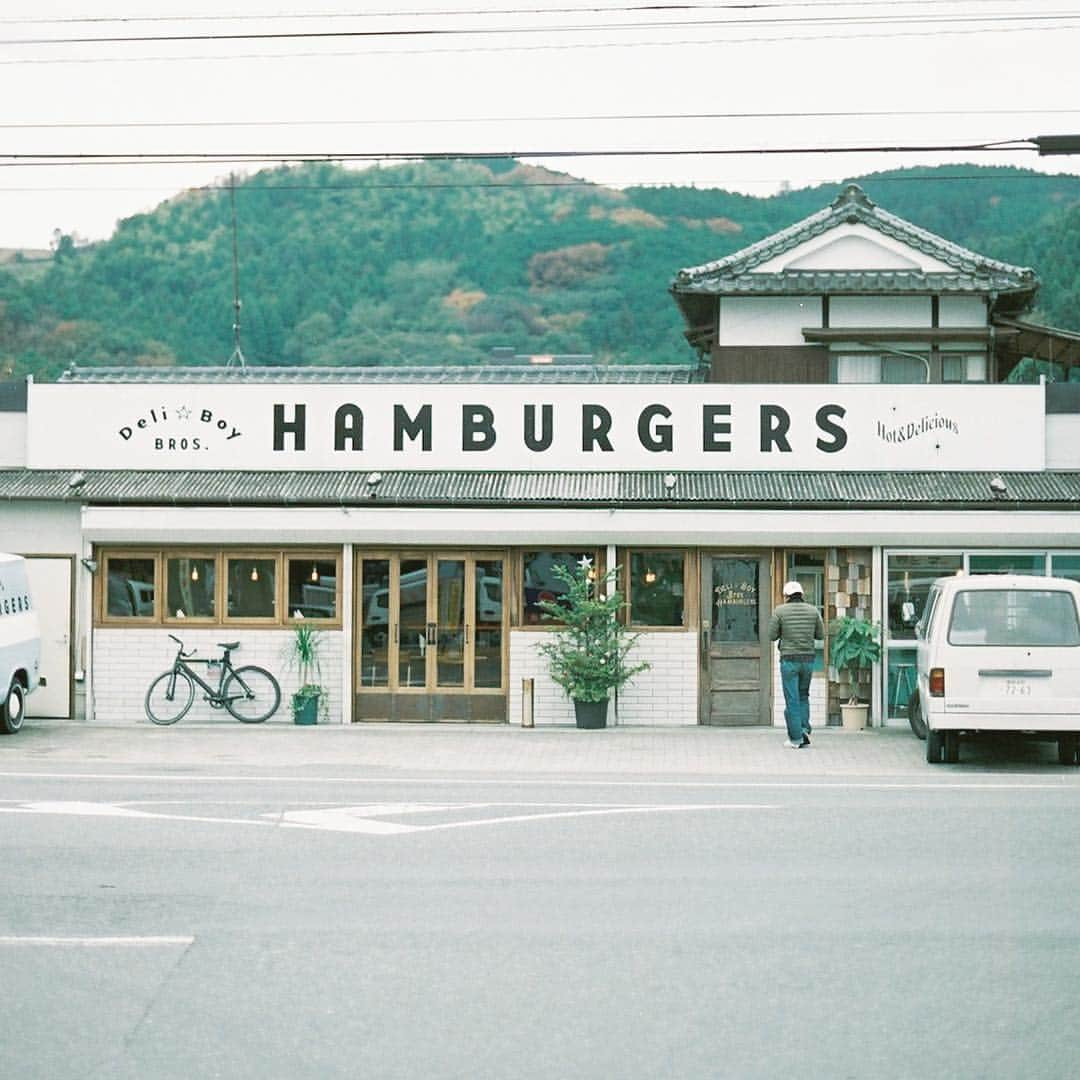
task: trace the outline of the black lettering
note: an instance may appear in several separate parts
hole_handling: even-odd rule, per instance
[[[430,452],[432,447],[432,408],[430,404],[424,404],[419,410],[415,418],[410,418],[406,409],[400,405],[394,406],[394,451],[403,451],[405,437],[414,442],[419,436],[421,439],[421,451]]]
[[[335,411],[335,418],[334,451],[340,451],[344,450],[363,451],[363,437],[364,419],[362,409],[354,404],[343,404]]]
[[[656,417],[671,418],[671,412],[666,406],[659,404],[652,404],[645,407],[640,414],[638,420],[638,437],[641,444],[645,449],[651,452],[670,452],[673,448],[673,430],[671,424],[662,424],[652,427],[652,422]]]
[[[120,436],[126,441],[132,437],[133,431],[130,426],[125,426],[119,430]]]
[[[582,409],[582,452],[590,452],[598,445],[602,452],[613,452],[613,448],[608,437],[612,423],[612,419],[608,410],[601,405],[583,404]]]
[[[538,437],[536,433],[536,405],[524,405],[524,441],[527,448],[533,452],[546,451],[551,447],[553,439],[553,408],[551,404],[540,405],[541,419],[541,431]]]
[[[273,451],[283,451],[285,447],[285,437],[290,434],[293,438],[293,449],[297,451],[304,451],[306,447],[306,405],[297,403],[292,420],[285,420],[285,405],[275,403],[274,408],[273,439]]]
[[[703,406],[703,435],[702,446],[703,452],[731,452],[731,441],[720,437],[731,434],[731,404]]]
[[[845,430],[833,421],[843,419],[847,411],[841,406],[836,404],[828,404],[819,408],[815,417],[817,425],[823,434],[831,436],[831,441],[819,438],[816,443],[817,448],[825,453],[835,453],[843,450],[847,442],[847,434]]]
[[[791,448],[787,438],[787,434],[790,427],[790,418],[787,412],[781,406],[765,404],[760,407],[760,450],[764,453],[771,452],[773,445],[782,452],[791,453]]]
[[[462,451],[487,451],[495,445],[496,435],[493,423],[494,413],[490,407],[482,405],[462,405]]]

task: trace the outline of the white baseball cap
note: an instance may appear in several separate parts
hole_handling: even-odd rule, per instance
[[[792,580],[785,583],[783,587],[782,592],[785,597],[803,593],[803,588],[799,582]]]

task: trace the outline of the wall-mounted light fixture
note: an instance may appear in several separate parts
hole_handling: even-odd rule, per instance
[[[671,473],[666,473],[663,477],[663,486],[669,491],[675,487],[677,482],[677,478],[675,474]]]
[[[96,573],[98,569],[98,560],[91,558],[83,558],[80,560],[82,567],[92,575]]]

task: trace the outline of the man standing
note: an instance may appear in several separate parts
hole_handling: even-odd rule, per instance
[[[783,587],[784,602],[773,611],[769,625],[769,639],[778,641],[781,679],[785,702],[785,717],[788,735],[787,746],[795,750],[809,746],[811,729],[809,694],[815,657],[815,639],[824,639],[825,630],[822,617],[817,608],[805,601],[801,584],[796,581],[788,581]]]

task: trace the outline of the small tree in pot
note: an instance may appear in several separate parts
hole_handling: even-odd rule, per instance
[[[844,728],[860,729],[866,726],[867,704],[860,702],[858,692],[860,676],[882,657],[880,625],[864,618],[849,616],[843,616],[833,621],[830,628],[831,633],[829,658],[831,664],[837,671],[846,673],[850,696],[847,704],[841,706]]]
[[[630,663],[628,657],[638,638],[618,618],[624,604],[621,596],[613,587],[618,569],[613,569],[600,580],[595,580],[590,560],[584,558],[573,572],[562,566],[553,566],[553,573],[567,585],[567,592],[555,600],[540,600],[538,604],[545,618],[557,623],[550,639],[538,647],[547,658],[552,678],[574,702],[577,726],[583,728],[606,727],[607,702],[612,692],[649,667],[647,662]]]
[[[320,700],[324,698],[325,692],[321,684],[321,657],[322,635],[320,631],[302,622],[297,622],[293,629],[293,636],[289,650],[289,666],[298,670],[300,685],[292,697],[292,708],[294,724],[317,724]],[[298,611],[297,618],[302,619]]]

